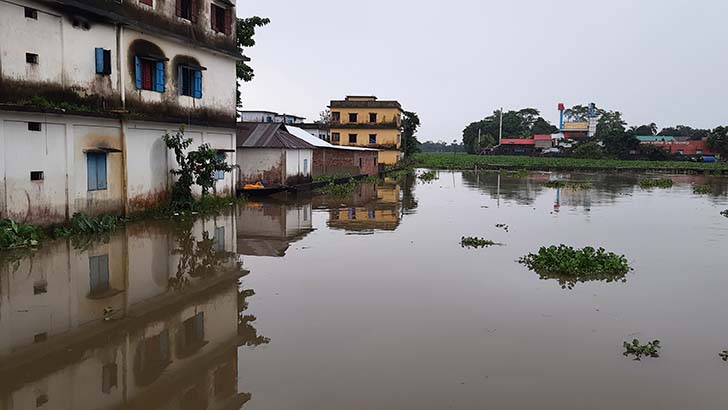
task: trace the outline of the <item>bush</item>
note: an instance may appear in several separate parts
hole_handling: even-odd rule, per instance
[[[644,189],[655,188],[671,188],[673,185],[673,180],[669,178],[660,178],[658,179],[649,179],[643,180],[639,182],[640,187]]]
[[[0,220],[0,249],[4,250],[34,247],[38,246],[43,234],[39,228],[33,225],[28,224],[18,223],[12,220],[4,219],[6,220]]]
[[[588,142],[579,144],[573,151],[572,154],[573,157],[583,159],[600,159],[604,157],[604,150],[600,145],[595,142]]]
[[[426,171],[421,174],[418,177],[421,181],[426,182],[431,182],[437,179],[437,173],[434,171]]]
[[[123,222],[121,218],[113,215],[90,216],[84,213],[76,213],[73,216],[68,226],[60,227],[55,229],[54,233],[56,237],[69,237],[73,235],[91,235],[111,232],[116,229],[117,225],[122,222]]]

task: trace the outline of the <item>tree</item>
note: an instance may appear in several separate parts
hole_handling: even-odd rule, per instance
[[[683,125],[678,125],[674,127],[667,127],[662,129],[657,135],[662,136],[687,137],[692,140],[701,140],[709,137],[711,130],[705,129],[695,129],[691,127]]]
[[[564,110],[564,116],[567,121],[574,122],[584,122],[588,121],[589,117],[589,106],[576,105],[571,108]],[[598,116],[602,115],[605,111],[595,106],[596,112],[594,113]]]
[[[218,156],[218,152],[205,143],[199,146],[197,151],[186,152],[191,145],[193,140],[184,136],[184,127],[180,127],[179,131],[172,135],[165,133],[162,138],[168,149],[173,150],[179,168],[171,170],[171,174],[177,177],[172,188],[172,208],[178,210],[190,210],[194,208],[194,198],[192,194],[192,186],[196,184],[201,187],[203,197],[207,196],[209,191],[213,189],[216,181],[215,175],[218,171],[225,172],[230,172],[233,168]]]
[[[254,37],[257,27],[263,27],[270,23],[270,19],[254,16],[247,18],[238,18],[236,22],[236,42],[241,55],[244,47],[252,47],[256,44]],[[245,82],[250,82],[254,77],[254,70],[244,61],[238,61],[236,65],[236,78]],[[242,105],[240,87],[236,81],[236,99],[238,108]]]
[[[404,154],[405,158],[408,158],[412,155],[420,151],[420,144],[416,136],[417,131],[420,125],[421,125],[420,120],[417,114],[413,112],[405,111],[402,121],[402,145],[401,150]]]
[[[637,140],[633,131],[627,132],[625,128],[627,124],[622,118],[622,114],[618,111],[602,111],[601,116],[597,123],[597,127],[595,137],[604,143],[604,147],[607,153],[612,156],[621,157],[627,156],[632,151],[636,151],[639,146],[639,141]]]
[[[720,126],[711,131],[707,142],[709,147],[722,155],[720,157],[724,157],[728,156],[728,127],[724,126]]]
[[[557,128],[553,126],[540,116],[540,112],[533,108],[526,108],[516,111],[503,112],[503,138],[530,138],[535,134],[551,134],[557,132]],[[463,142],[468,153],[478,153],[483,149],[497,144],[500,133],[500,121],[501,115],[500,110],[496,110],[489,116],[480,121],[469,124],[463,131]]]
[[[315,121],[315,123],[324,125],[328,126],[330,123],[330,111],[331,110],[327,109],[325,110],[320,112],[319,115],[319,119]]]
[[[572,155],[576,158],[593,159],[598,159],[603,158],[604,154],[603,149],[597,142],[592,141],[579,144],[574,150]]]
[[[656,136],[658,129],[657,125],[653,122],[648,125],[634,126],[630,127],[630,131],[632,131],[634,135],[639,136]]]

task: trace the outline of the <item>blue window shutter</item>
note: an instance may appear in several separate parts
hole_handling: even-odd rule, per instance
[[[97,157],[95,153],[87,153],[87,163],[88,185],[88,191],[97,190],[97,171],[96,173],[97,165]]]
[[[225,172],[220,170],[217,170],[215,176],[217,180],[224,180],[225,176]],[[224,152],[219,152],[218,151],[217,156],[222,162],[226,162],[226,153]]]
[[[99,74],[104,74],[104,49],[102,48],[95,48],[95,59],[96,73]]]
[[[195,70],[194,72],[193,91],[193,97],[198,99],[202,98],[202,74],[201,70]]]
[[[165,91],[165,75],[164,62],[157,62],[156,65],[155,87],[155,91],[162,93]]]
[[[103,190],[107,189],[107,154],[103,153],[99,153],[101,154],[97,154],[97,186],[99,190]]]
[[[141,89],[142,87],[142,78],[141,61],[139,57],[135,57],[135,85],[137,89]]]

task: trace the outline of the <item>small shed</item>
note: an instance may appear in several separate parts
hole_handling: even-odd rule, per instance
[[[250,183],[262,182],[266,185],[294,185],[311,182],[312,176],[313,146],[289,133],[284,124],[280,123],[239,123],[237,127],[237,146],[236,153],[237,165],[239,169],[238,186]]]
[[[536,134],[535,136],[534,134],[534,143],[535,147],[537,150],[541,150],[551,148],[553,147],[553,142],[552,135],[548,134],[548,135],[543,134],[545,135]]]
[[[328,142],[314,136],[303,129],[297,127],[289,126],[287,128],[290,133],[307,142],[315,147],[313,154],[313,166],[312,171],[314,177],[325,175],[377,175],[379,166],[378,161],[378,156],[379,150],[370,148],[343,145],[343,146],[332,145]]]

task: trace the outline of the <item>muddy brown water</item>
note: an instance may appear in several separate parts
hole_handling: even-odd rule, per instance
[[[728,207],[728,179],[674,175],[674,188],[645,190],[638,187],[642,175],[533,173],[522,178],[506,173],[439,172],[437,181],[422,184],[411,177],[362,186],[348,198],[292,197],[247,203],[219,216],[183,222],[150,222],[132,225],[100,240],[49,242],[33,254],[0,254],[0,409],[474,409],[725,409],[728,405],[728,364],[718,354],[728,348],[726,311],[728,220],[719,213]],[[540,246],[562,243],[577,246],[600,246],[627,256],[634,269],[623,282],[560,283],[557,279],[542,279],[515,261]],[[623,340],[661,340],[660,358],[635,361],[621,355]],[[543,182],[559,177],[592,184],[591,190],[545,188]],[[479,236],[505,245],[475,250],[460,247],[461,236]],[[693,194],[694,184],[710,184],[713,194]]]

